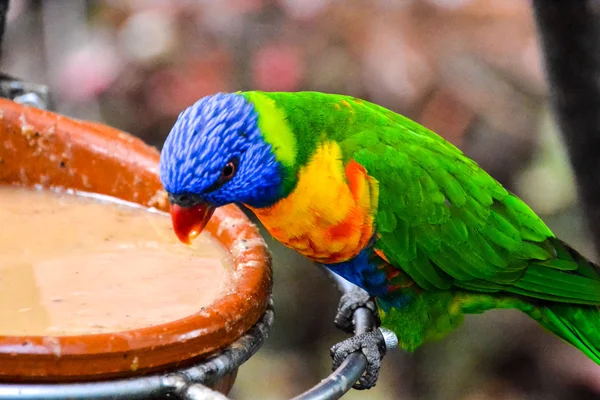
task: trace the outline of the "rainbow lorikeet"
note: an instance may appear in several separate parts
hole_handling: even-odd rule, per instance
[[[188,242],[204,228],[215,207],[238,202],[252,210],[274,238],[364,289],[375,300],[382,325],[397,334],[401,348],[412,351],[428,340],[441,337],[456,327],[466,314],[481,313],[489,309],[512,308],[520,310],[600,364],[600,269],[559,239],[525,203],[512,194],[454,146],[418,123],[372,103],[348,96],[312,92],[272,93],[254,91],[212,95],[199,100],[181,114],[165,142],[160,161],[160,177],[170,199],[174,231],[183,242]],[[358,387],[372,387],[377,378],[383,338],[380,329],[347,340],[334,347],[334,365],[350,352],[363,350],[370,364]],[[348,306],[337,315],[348,315],[353,305]]]

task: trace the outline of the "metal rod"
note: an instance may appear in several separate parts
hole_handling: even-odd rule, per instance
[[[534,0],[533,4],[550,87],[551,101],[573,165],[579,192],[586,213],[588,225],[593,235],[596,252],[600,251],[600,3],[596,0],[570,0],[566,1]]]
[[[356,352],[349,355],[343,363],[330,375],[314,387],[292,399],[293,400],[333,400],[338,399],[348,392],[363,374],[367,366],[367,361],[364,355],[360,352]],[[356,310],[353,317],[355,328],[355,335],[371,331],[375,328],[375,320],[371,311],[363,307]],[[355,288],[353,284],[326,269],[325,271],[335,283],[338,288],[341,292],[345,293]]]
[[[63,384],[0,384],[0,399],[31,400],[36,400],[45,399],[49,400],[70,399],[84,399],[89,400],[112,399],[118,399],[120,398],[129,400],[154,398],[167,395],[169,388],[161,385],[161,377],[156,375],[146,377],[136,378],[129,380],[105,381],[98,382]]]

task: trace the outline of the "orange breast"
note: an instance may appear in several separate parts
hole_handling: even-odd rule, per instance
[[[251,208],[274,238],[316,262],[325,263],[336,263],[345,261],[357,255],[373,235],[374,210],[376,209],[378,192],[377,183],[358,163],[351,161],[344,167],[339,146],[332,141],[320,146],[310,163],[300,170],[298,183],[294,191],[287,197],[268,208]]]

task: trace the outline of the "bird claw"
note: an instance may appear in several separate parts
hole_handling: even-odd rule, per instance
[[[380,320],[375,301],[371,298],[367,292],[360,288],[355,287],[341,296],[336,316],[334,321],[336,326],[343,331],[349,333],[353,333],[354,329],[353,314],[359,308],[364,307],[370,310],[374,316],[376,321],[376,326],[380,326]]]
[[[384,328],[380,328],[374,331],[367,332],[345,340],[333,346],[330,351],[333,362],[333,370],[336,370],[349,355],[357,351],[361,351],[364,355],[367,361],[367,367],[364,374],[360,377],[358,382],[353,385],[353,389],[362,390],[369,389],[375,386],[378,379],[382,360],[388,349],[396,347],[398,343],[397,338],[394,333]]]

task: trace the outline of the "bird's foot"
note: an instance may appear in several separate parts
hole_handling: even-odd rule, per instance
[[[381,362],[388,349],[395,348],[398,344],[398,340],[395,334],[391,331],[385,328],[379,328],[374,331],[364,333],[345,340],[333,346],[330,351],[333,361],[333,370],[336,370],[349,355],[357,351],[361,351],[367,359],[367,367],[364,374],[360,378],[358,382],[353,385],[353,388],[360,390],[369,389],[375,386],[378,379]]]
[[[374,316],[376,321],[376,326],[380,326],[380,321],[379,316],[375,302],[366,291],[358,287],[355,287],[341,296],[335,320],[335,325],[340,329],[348,333],[354,333],[354,328],[353,315],[356,310],[361,307],[364,307],[370,310]]]

